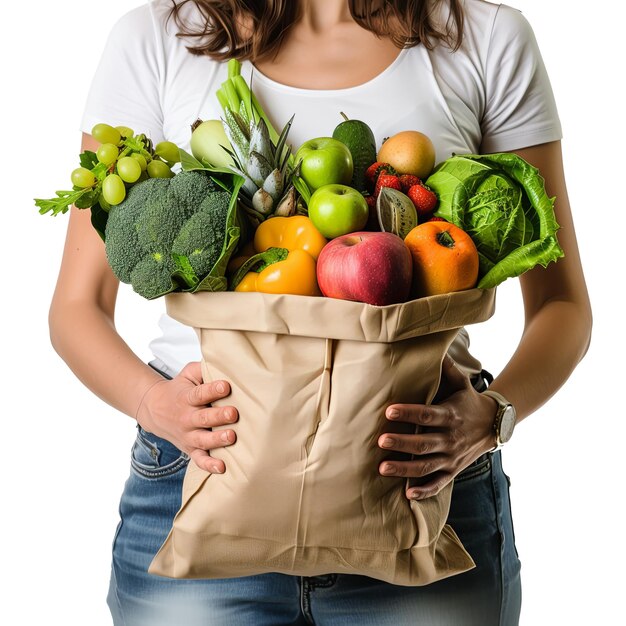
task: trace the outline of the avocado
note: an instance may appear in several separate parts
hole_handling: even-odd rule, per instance
[[[376,161],[376,141],[373,133],[369,126],[364,122],[359,120],[351,120],[342,112],[341,114],[345,120],[338,125],[333,132],[332,137],[344,143],[349,149],[352,155],[354,166],[354,172],[350,186],[360,191],[366,191],[366,186],[365,173],[368,167]]]

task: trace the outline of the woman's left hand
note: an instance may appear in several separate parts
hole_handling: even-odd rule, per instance
[[[469,378],[459,370],[452,359],[446,355],[442,365],[442,379],[435,403],[430,405],[414,404],[393,404],[386,409],[386,417],[391,421],[410,423],[416,425],[416,434],[383,433],[379,438],[378,445],[385,450],[412,454],[415,458],[406,461],[386,460],[380,464],[379,470],[382,476],[401,476],[420,480],[410,481],[405,494],[411,499],[422,499],[435,495],[458,474],[482,454],[492,449],[495,443],[494,424],[496,409],[495,400],[476,391]]]

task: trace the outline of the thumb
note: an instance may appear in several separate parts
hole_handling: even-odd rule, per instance
[[[180,376],[187,379],[195,385],[199,385],[203,383],[203,380],[201,364],[200,362],[190,362],[180,371]]]
[[[465,389],[471,385],[469,377],[460,370],[452,358],[446,353],[442,362],[442,373],[439,388],[433,401],[435,403],[439,403],[452,395],[456,392]]]

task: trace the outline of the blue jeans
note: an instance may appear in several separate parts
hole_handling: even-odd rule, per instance
[[[171,444],[139,428],[131,457],[131,471],[120,502],[120,520],[114,541],[112,570],[108,601],[115,626],[268,626],[291,625],[345,626],[356,624],[363,626],[514,626],[518,623],[521,604],[520,564],[515,546],[509,499],[509,479],[503,472],[500,452],[484,455],[458,476],[454,485],[449,521],[476,563],[476,569],[423,587],[398,586],[361,576],[328,574],[314,578],[274,574],[219,580],[176,580],[147,574],[148,566],[164,540],[180,505],[183,477],[189,459]]]

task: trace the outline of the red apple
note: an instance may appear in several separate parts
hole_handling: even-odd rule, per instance
[[[401,238],[394,234],[386,232],[368,232],[364,231],[351,233],[337,237],[324,246],[317,261],[317,277],[319,286],[324,296],[361,302],[381,306],[403,302],[409,299],[412,279],[412,259],[410,251]]]

